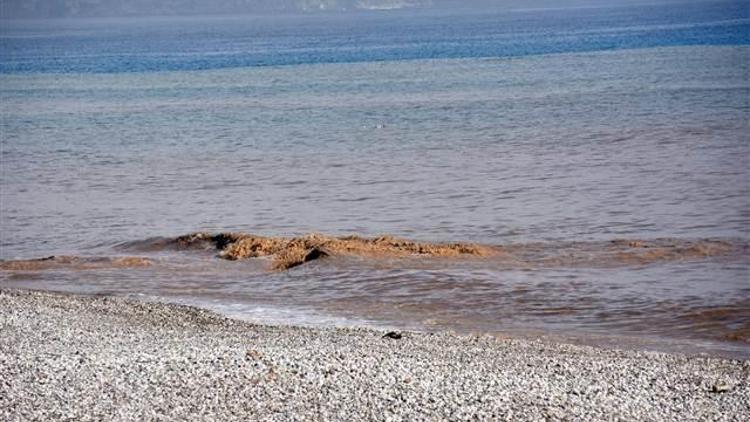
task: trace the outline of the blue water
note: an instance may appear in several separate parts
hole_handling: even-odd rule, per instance
[[[750,14],[747,2],[693,2],[669,5],[550,10],[460,12],[444,10],[286,16],[0,21],[0,261],[66,255],[81,257],[78,265],[0,271],[0,285],[87,293],[147,296],[201,305],[266,322],[323,323],[345,320],[409,328],[472,331],[553,333],[566,337],[620,336],[672,344],[666,349],[695,350],[750,356],[750,262]],[[170,237],[197,231],[244,231],[265,235],[293,236],[313,232],[374,236],[384,233],[425,241],[464,241],[531,250],[550,259],[546,264],[485,260],[455,261],[324,259],[281,273],[269,272],[265,260],[227,262],[212,253],[122,248],[155,237]],[[721,241],[732,246],[732,253],[707,257],[683,256],[643,262],[599,249],[618,237],[645,241],[673,237],[675,243]],[[149,257],[155,264],[145,268],[106,267],[107,258],[125,254]]]
[[[484,9],[479,11],[455,10],[392,11],[327,15],[208,17],[85,20],[4,21],[1,25],[0,73],[48,72],[61,73],[102,73],[195,70],[322,63],[339,63],[452,58],[512,57],[555,53],[695,45],[745,45],[750,43],[750,8],[747,1],[720,2],[700,1],[660,5],[597,8],[515,11]]]

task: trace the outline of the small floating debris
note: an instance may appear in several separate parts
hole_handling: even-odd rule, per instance
[[[402,339],[402,334],[399,334],[401,333],[391,331],[382,336],[382,338],[387,338],[397,340]]]
[[[712,393],[723,393],[728,392],[732,389],[731,388],[728,384],[724,383],[719,383],[712,385],[711,390]]]

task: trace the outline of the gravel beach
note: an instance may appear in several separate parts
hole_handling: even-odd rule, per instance
[[[437,334],[403,333],[400,338],[383,337],[385,333],[368,329],[318,329],[253,325],[192,307],[138,302],[119,298],[78,296],[0,289],[0,421],[45,420],[291,420],[350,421],[367,420],[402,421],[437,420],[605,420],[750,421],[750,361],[614,350],[522,340]]]

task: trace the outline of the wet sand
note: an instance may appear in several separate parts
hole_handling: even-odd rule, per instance
[[[384,337],[384,332],[365,329],[320,329],[253,325],[192,307],[138,302],[118,298],[77,296],[15,290],[0,290],[0,419],[12,421],[29,420],[458,420],[745,420],[750,418],[750,361],[614,350],[511,339],[403,332],[400,338]]]

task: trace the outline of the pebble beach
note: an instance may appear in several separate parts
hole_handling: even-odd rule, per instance
[[[5,421],[52,420],[251,420],[306,421],[531,420],[736,421],[750,420],[750,361],[638,351],[624,351],[496,337],[403,332],[396,335],[371,329],[311,328],[254,325],[188,306],[141,302],[123,298],[68,295],[20,290],[0,290],[0,419]]]

